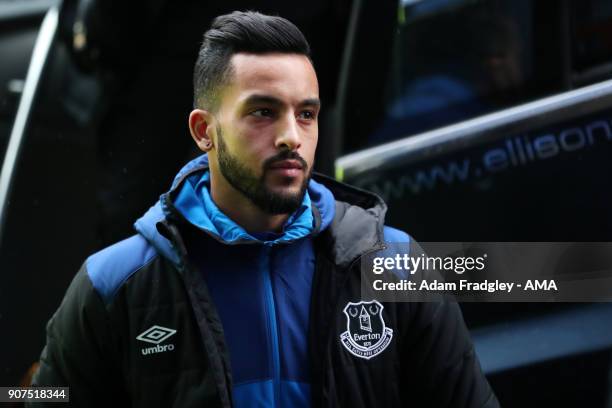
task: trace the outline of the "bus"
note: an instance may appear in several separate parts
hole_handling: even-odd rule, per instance
[[[310,41],[323,94],[316,170],[380,195],[388,203],[387,223],[423,242],[612,242],[611,189],[612,159],[612,7],[607,0],[351,0],[316,1],[300,6],[256,0],[248,7],[288,17],[302,29]],[[136,37],[117,24],[95,24],[106,17],[95,1],[0,1],[0,58],[11,63],[0,65],[0,152],[4,156],[0,186],[0,326],[6,335],[2,341],[0,383],[16,386],[37,359],[45,341],[44,325],[60,302],[68,284],[86,256],[110,242],[130,235],[133,219],[147,209],[185,160],[193,155],[184,119],[191,106],[191,71],[204,21],[232,9],[232,2],[208,2],[205,10],[171,7],[158,0],[134,28]],[[484,371],[503,406],[608,406],[612,398],[612,305],[606,302],[490,303],[465,302],[461,306]],[[146,89],[154,79],[158,90],[156,121],[160,139],[125,141],[133,129],[126,111],[151,98]],[[140,51],[127,38],[149,38],[150,47]],[[169,134],[180,135],[169,148],[161,139]],[[129,17],[134,11],[126,4],[120,9]],[[153,163],[160,163],[155,174],[146,173]],[[160,75],[171,75],[174,81],[159,81]]]

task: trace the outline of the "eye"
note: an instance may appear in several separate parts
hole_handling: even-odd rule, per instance
[[[260,108],[262,109],[258,109],[251,112],[250,115],[257,117],[271,117],[275,114],[274,113],[271,109],[265,108]]]
[[[300,119],[307,120],[312,120],[316,119],[316,114],[314,111],[310,110],[307,110],[300,112],[298,116]]]

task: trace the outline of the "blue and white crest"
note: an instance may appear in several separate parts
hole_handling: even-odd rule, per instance
[[[351,302],[346,305],[343,311],[347,318],[347,330],[340,335],[340,339],[345,348],[352,354],[358,357],[369,360],[384,351],[391,341],[394,331],[386,326],[382,314],[384,308],[377,300],[367,301],[363,301],[355,303]]]

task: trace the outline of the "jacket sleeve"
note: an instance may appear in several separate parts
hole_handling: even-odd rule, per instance
[[[32,386],[56,386],[69,387],[70,406],[81,407],[103,407],[116,405],[121,399],[121,376],[115,366],[119,359],[117,349],[113,344],[111,327],[104,303],[93,287],[84,265],[73,280],[60,306],[47,325],[47,341],[40,358],[40,365],[32,380]],[[44,407],[47,403],[31,403],[27,406]]]
[[[410,320],[403,337],[402,348],[405,378],[411,385],[410,389],[418,390],[415,396],[419,401],[414,406],[488,408],[499,407],[499,403],[481,369],[480,364],[459,306],[454,299],[446,296],[435,301],[404,303],[403,306],[410,309],[406,315]],[[424,252],[417,243],[411,242],[410,251],[414,254],[420,254]]]

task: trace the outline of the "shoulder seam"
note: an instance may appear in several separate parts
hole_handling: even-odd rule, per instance
[[[125,276],[116,287],[105,303],[108,303],[114,299],[117,293],[125,284],[128,279],[136,273],[150,264],[159,257],[159,252],[158,254],[156,250],[154,254],[150,259],[147,260],[141,265],[129,273],[125,275]]]

